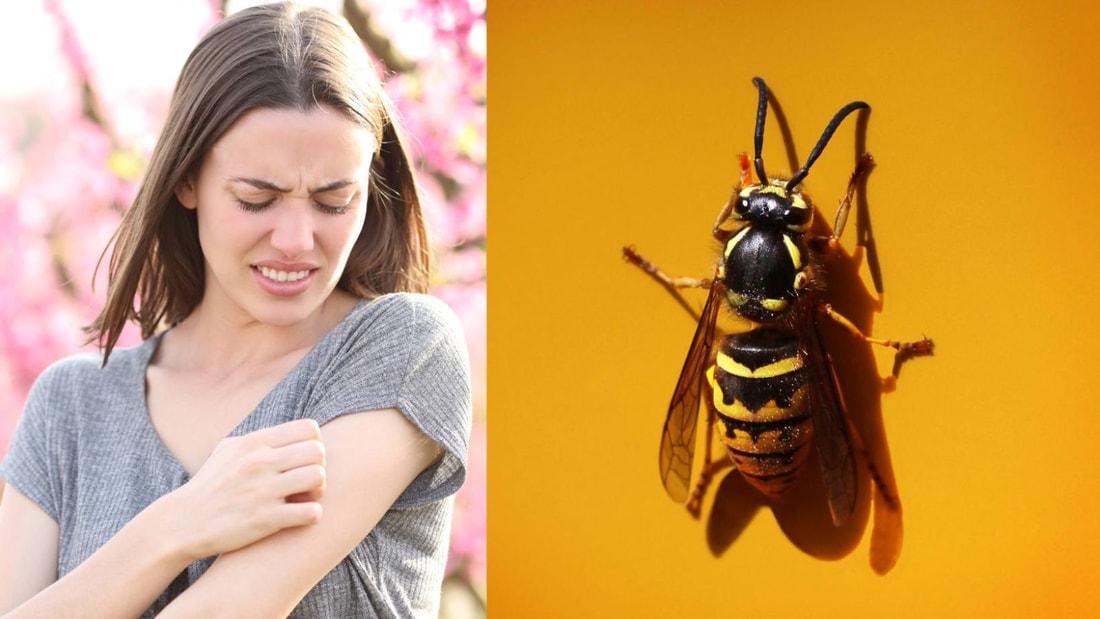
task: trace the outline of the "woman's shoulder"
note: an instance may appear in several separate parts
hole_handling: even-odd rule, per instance
[[[95,352],[76,353],[54,362],[38,375],[27,397],[19,425],[28,427],[24,432],[43,436],[47,433],[58,439],[57,431],[71,438],[81,433],[87,422],[98,417],[99,412],[131,401],[135,393],[140,394],[143,383],[140,376],[134,374],[146,344],[130,349],[119,349],[112,353],[106,366],[102,361],[102,354]]]
[[[429,323],[435,322],[448,323],[453,322],[457,323],[457,316],[446,303],[437,297],[427,294],[401,292],[386,294],[373,299],[364,299],[349,313],[349,317],[359,313],[365,316],[383,316],[389,318],[411,319],[418,322]]]
[[[431,295],[414,293],[391,293],[376,298],[360,301],[348,314],[341,326],[354,332],[367,329],[399,339],[433,340],[439,337],[450,339],[462,337],[461,324],[456,314],[444,301]]]
[[[94,352],[84,352],[70,355],[52,363],[41,373],[35,383],[34,390],[51,389],[58,387],[69,387],[82,384],[91,379],[96,375],[102,366],[102,355]]]
[[[75,394],[91,389],[110,389],[119,381],[129,381],[142,366],[142,359],[147,356],[150,341],[134,347],[117,349],[111,353],[107,364],[103,364],[103,355],[99,352],[83,352],[70,355],[52,363],[39,375],[32,390],[52,392],[60,389],[67,393]]]

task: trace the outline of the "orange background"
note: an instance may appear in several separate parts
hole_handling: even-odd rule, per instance
[[[1100,138],[1100,13],[1085,2],[929,3],[905,10],[888,3],[669,2],[563,2],[493,4],[491,94],[489,375],[492,403],[489,501],[490,617],[825,616],[851,617],[1094,616],[1100,613],[1100,414],[1100,299],[1096,266],[1100,261],[1100,200],[1093,188]],[[715,260],[709,227],[737,179],[737,153],[751,149],[756,97],[751,76],[764,76],[786,113],[798,156],[804,158],[832,113],[854,98],[872,103],[866,143],[879,164],[867,183],[871,215],[888,295],[873,330],[885,338],[935,337],[937,356],[907,364],[896,392],[882,397],[882,420],[905,514],[905,540],[899,564],[883,578],[868,567],[869,525],[859,545],[835,562],[807,556],[789,541],[768,509],[761,510],[724,555],[708,551],[705,522],[692,520],[661,488],[656,463],[661,424],[695,325],[662,289],[620,258],[620,246],[630,243],[673,275],[708,276]],[[855,123],[847,121],[803,185],[830,219],[853,166]],[[786,172],[787,154],[772,114],[763,151],[771,173]],[[855,246],[851,222],[843,244]]]

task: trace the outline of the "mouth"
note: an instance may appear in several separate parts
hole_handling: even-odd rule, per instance
[[[293,268],[306,265],[288,265],[291,270],[283,270],[264,265],[253,265],[252,270],[255,280],[261,290],[276,297],[295,297],[310,290],[319,268]]]
[[[312,272],[308,269],[296,271],[283,271],[274,269],[264,266],[257,266],[256,269],[263,277],[273,282],[295,282],[305,278]]]

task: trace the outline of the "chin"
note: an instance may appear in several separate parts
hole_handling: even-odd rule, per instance
[[[319,299],[312,295],[302,295],[292,298],[285,298],[265,299],[260,302],[254,302],[242,306],[249,315],[262,324],[277,327],[291,327],[305,321],[317,312],[323,304],[323,299]]]

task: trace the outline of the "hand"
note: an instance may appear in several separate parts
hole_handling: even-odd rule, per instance
[[[322,516],[320,501],[325,489],[325,452],[318,424],[311,420],[297,420],[237,437],[222,439],[202,467],[188,483],[159,500],[168,521],[168,534],[180,544],[184,553],[194,560],[244,547],[284,528],[315,524]]]

